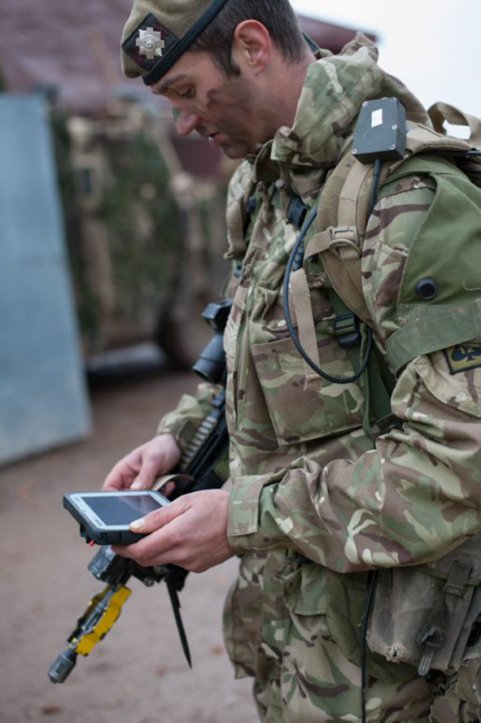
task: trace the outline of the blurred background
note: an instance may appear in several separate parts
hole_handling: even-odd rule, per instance
[[[0,723],[53,720],[63,723],[110,723],[121,714],[127,723],[192,721],[210,723],[253,723],[256,719],[247,681],[235,682],[221,640],[222,599],[235,573],[235,561],[188,580],[182,601],[195,664],[191,672],[183,660],[165,590],[138,589],[108,639],[59,687],[49,683],[46,671],[98,587],[85,568],[92,553],[81,544],[76,525],[62,509],[62,493],[79,489],[97,489],[114,462],[154,434],[157,422],[196,381],[189,369],[212,333],[200,317],[206,303],[218,297],[226,270],[222,257],[225,246],[224,208],[226,185],[232,167],[215,148],[195,138],[176,139],[168,108],[138,81],[125,81],[120,72],[118,40],[132,0],[3,0],[0,9],[0,500],[2,572],[0,638]],[[478,39],[481,5],[474,0],[459,0],[449,14],[434,0],[395,4],[370,0],[342,2],[295,0],[303,28],[319,45],[337,53],[359,28],[379,43],[381,66],[402,78],[427,106],[440,98],[481,116],[481,100],[475,89],[481,61]]]

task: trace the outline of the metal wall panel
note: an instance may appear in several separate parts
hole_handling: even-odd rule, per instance
[[[0,463],[11,462],[27,455],[82,438],[91,431],[90,410],[78,340],[76,318],[71,290],[59,198],[48,123],[44,103],[40,97],[0,95]]]

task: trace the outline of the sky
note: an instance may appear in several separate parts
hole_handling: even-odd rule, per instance
[[[449,4],[439,0],[404,0],[398,3],[391,0],[290,0],[298,13],[338,23],[357,29],[372,31],[377,34],[380,53],[379,63],[384,69],[400,78],[427,107],[436,101],[442,100],[481,117],[481,0],[457,0]]]

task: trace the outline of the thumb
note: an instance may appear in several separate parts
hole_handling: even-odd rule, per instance
[[[131,522],[129,526],[133,532],[146,534],[154,531],[166,525],[185,512],[191,507],[185,499],[179,499],[157,510],[152,511],[144,517]]]

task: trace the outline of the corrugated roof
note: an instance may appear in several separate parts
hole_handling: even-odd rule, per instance
[[[81,110],[86,110],[104,103],[105,95],[111,86],[124,82],[120,67],[119,40],[123,23],[130,10],[132,0],[110,0],[103,2],[96,0],[8,0],[4,0],[0,13],[0,63],[9,91],[29,92],[36,84],[47,84],[55,86],[59,89],[62,102],[69,107]]]

